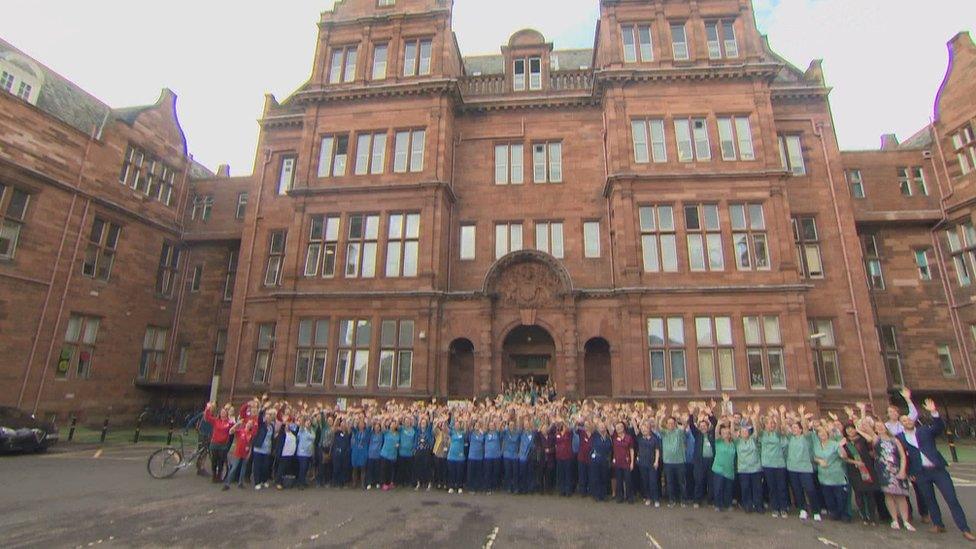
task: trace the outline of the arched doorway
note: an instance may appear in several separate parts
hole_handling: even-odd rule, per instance
[[[449,352],[448,377],[448,397],[467,399],[472,398],[474,394],[474,346],[470,340],[463,338],[455,339],[450,345]]]
[[[555,358],[555,342],[547,330],[537,325],[521,325],[511,330],[503,341],[502,366],[503,380],[507,382],[516,379],[531,379],[538,383],[543,384],[548,381],[553,371],[553,362]]]
[[[612,396],[612,377],[610,345],[603,337],[596,337],[587,341],[584,348],[584,389],[587,396]]]

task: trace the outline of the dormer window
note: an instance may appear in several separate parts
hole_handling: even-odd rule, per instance
[[[515,59],[513,66],[513,87],[514,91],[526,91],[526,72],[528,72],[528,89],[534,91],[542,89],[542,67],[541,57],[530,57]]]
[[[0,53],[0,90],[7,92],[31,104],[36,104],[43,81],[43,74],[38,66],[27,58],[13,52]]]

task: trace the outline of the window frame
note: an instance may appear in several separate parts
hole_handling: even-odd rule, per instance
[[[79,379],[90,379],[91,377],[98,332],[104,319],[98,316],[82,313],[70,312],[66,324],[60,355],[57,357],[54,372],[54,379],[58,381],[64,381],[70,378]]]
[[[264,287],[275,287],[280,286],[282,281],[284,268],[284,257],[286,252],[287,242],[287,229],[273,229],[268,232],[268,255],[264,280]],[[280,239],[280,247],[275,245]]]
[[[601,228],[601,224],[600,220],[586,220],[584,219],[582,223],[583,237],[583,257],[586,259],[598,259],[602,257]]]
[[[252,385],[270,385],[275,353],[277,323],[273,321],[271,322],[260,322],[255,324],[255,341],[254,366],[252,374]],[[262,376],[258,378],[259,367],[262,363],[262,357],[264,358]],[[267,328],[267,336],[264,335]]]
[[[382,319],[380,323],[380,340],[377,382],[377,388],[389,390],[412,389],[413,371],[414,343],[416,336],[416,322],[412,319]],[[390,358],[388,382],[384,370],[384,363]],[[391,338],[387,338],[387,330],[391,325],[393,332]],[[407,325],[409,328],[409,342],[404,339]],[[406,369],[408,382],[404,383],[403,374]],[[404,357],[408,358],[404,367]]]
[[[855,168],[846,170],[845,173],[850,191],[851,195],[854,199],[864,199],[866,196],[862,172],[860,169]]]
[[[642,269],[644,273],[679,273],[676,221],[675,223],[675,211],[676,207],[672,204],[638,204],[638,231],[641,236]],[[661,222],[662,218],[661,212],[667,211],[670,220],[668,224],[670,228],[666,228]],[[668,242],[672,253],[670,255],[666,253],[664,242]],[[654,256],[654,264],[649,263],[650,254]],[[653,250],[648,246],[648,242],[654,242]],[[650,212],[650,217],[646,216],[644,212]],[[655,264],[656,268],[650,268]]]
[[[837,333],[834,327],[834,318],[809,318],[808,323],[809,339],[813,362],[819,389],[838,390],[843,389],[842,370],[839,363],[840,358],[839,347],[836,337]],[[833,366],[831,372],[833,376],[828,376],[827,365],[830,361],[831,356]],[[812,336],[822,334],[825,336],[817,339]],[[829,380],[831,377],[836,380],[835,384]]]
[[[534,222],[535,240],[535,249],[551,255],[558,259],[565,259],[565,247],[564,222],[561,220],[542,220]]]
[[[798,267],[802,278],[811,279],[825,279],[825,269],[821,245],[820,231],[816,223],[816,215],[796,215],[791,218],[794,241],[797,252]],[[815,252],[820,266],[819,272],[814,272],[810,265],[810,255],[811,251]],[[813,236],[807,234],[804,222],[810,222],[813,229]]]
[[[111,221],[95,216],[92,221],[85,256],[82,261],[82,276],[87,278],[108,283],[111,279],[111,274],[117,252],[119,242],[121,238],[122,226]],[[99,226],[98,237],[95,238],[95,227]],[[115,231],[114,242],[112,236],[113,229]],[[104,271],[103,276],[99,271]]]
[[[684,393],[689,390],[687,350],[688,344],[684,317],[680,315],[663,314],[651,316],[645,318],[645,339],[648,356],[648,369],[651,392],[677,392]],[[675,375],[675,357],[680,357],[681,366],[684,370],[683,386],[676,383],[680,378]],[[655,355],[660,356],[660,364],[662,368],[663,380],[658,380],[655,376]],[[661,331],[660,344],[651,339],[658,334],[652,334],[652,323],[660,323]],[[680,326],[680,341],[674,333],[675,326]]]
[[[296,341],[296,362],[293,383],[296,387],[323,387],[325,383],[328,361],[329,345],[331,337],[331,319],[327,317],[318,318],[304,317],[298,320],[298,335]],[[308,326],[308,337],[304,338],[305,326]],[[324,325],[324,334],[320,328]],[[300,374],[304,368],[304,376]]]
[[[385,269],[385,278],[417,278],[419,270],[420,252],[419,252],[421,216],[420,211],[408,211],[406,212],[392,212],[387,214],[387,239]],[[399,216],[399,231],[394,235],[394,220]],[[409,268],[408,259],[412,256],[413,260],[412,268]],[[411,231],[411,224],[414,220],[415,231]]]
[[[495,233],[495,260],[499,259],[510,253],[524,249],[524,225],[522,221],[511,221],[509,222],[503,221],[494,223]],[[516,248],[516,240],[513,230],[514,226],[518,228],[518,243]],[[499,230],[505,230],[504,240],[500,238]],[[500,246],[500,242],[504,242],[504,252],[501,252],[502,248]]]
[[[621,35],[623,51],[622,59],[625,64],[638,63],[648,63],[654,61],[654,43],[651,23],[645,23],[632,22],[621,24]],[[633,51],[632,59],[628,58],[628,48],[627,39],[628,35],[632,41],[630,45]],[[642,40],[644,31],[646,31],[646,43]]]
[[[743,316],[742,320],[747,360],[746,365],[749,381],[749,388],[753,391],[782,391],[788,389],[787,374],[784,351],[785,345],[783,341],[782,324],[778,314],[753,314]],[[773,356],[778,356],[782,379],[782,385],[774,385],[773,367],[769,359]],[[752,359],[757,353],[760,358],[760,364],[762,371],[762,384],[757,384],[754,375]],[[756,320],[758,338],[750,342],[749,336],[750,332],[749,323],[752,318]],[[770,337],[768,323],[770,319],[775,320],[777,337],[774,341]]]
[[[380,238],[380,228],[381,216],[377,213],[354,213],[347,216],[347,222],[345,260],[343,267],[344,278],[353,279],[368,279],[375,278],[377,265],[376,261]],[[356,218],[362,231],[360,236],[354,236],[353,231],[357,224]],[[354,259],[354,263],[349,262]]]
[[[765,220],[766,216],[764,203],[750,202],[748,203],[733,203],[728,205],[730,217],[732,236],[732,245],[737,271],[769,271],[772,267],[772,251],[769,245],[768,229]],[[755,219],[756,207],[761,214],[761,224],[757,223]],[[735,213],[741,210],[743,225],[738,225],[736,220],[740,217]],[[745,252],[750,264],[745,265],[743,261],[743,250]],[[763,258],[759,253],[759,249],[763,249]],[[742,242],[746,247],[745,251],[741,246]]]
[[[360,44],[348,44],[334,45],[330,47],[329,64],[326,72],[327,78],[326,83],[330,85],[337,84],[346,84],[355,82],[357,77],[359,56],[358,55]]]
[[[403,62],[401,76],[405,78],[409,78],[427,76],[431,74],[433,62],[433,39],[430,37],[417,37],[403,39]],[[407,55],[413,50],[412,58]],[[425,51],[426,46],[426,62],[424,57]]]
[[[733,326],[733,316],[718,314],[716,315],[696,315],[693,320],[695,328],[696,354],[696,364],[698,368],[699,385],[700,391],[733,391],[737,389],[735,359],[736,350],[735,341],[735,332]],[[714,382],[714,386],[708,387],[704,385],[705,376],[701,375],[706,365],[702,361],[702,356],[709,356],[711,364],[711,378]],[[729,337],[720,337],[719,320],[724,325],[722,331]],[[723,368],[723,358],[729,367],[727,371]],[[703,327],[707,322],[707,339]]]
[[[13,261],[16,257],[17,248],[20,241],[21,233],[26,225],[32,194],[17,187],[0,182],[0,242],[7,242],[7,249],[0,254],[0,261]],[[12,204],[14,204],[14,198],[18,198],[17,206],[20,211],[12,213]]]

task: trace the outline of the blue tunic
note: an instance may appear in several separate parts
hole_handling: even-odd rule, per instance
[[[381,450],[384,439],[382,432],[373,433],[371,427],[370,429],[371,436],[369,440],[368,455],[368,460],[373,460],[380,459],[381,455]]]
[[[469,441],[468,460],[475,460],[479,461],[484,459],[485,432],[473,431],[469,437]]]
[[[521,434],[519,430],[510,431],[506,430],[502,432],[503,444],[503,459],[517,459]]]
[[[605,438],[597,432],[591,438],[592,451],[591,449],[591,463],[607,463],[612,451],[612,438],[608,436]]]
[[[531,431],[525,431],[521,434],[518,452],[518,460],[522,462],[528,461],[530,455],[532,450],[535,437],[535,432]]]
[[[412,427],[404,427],[399,430],[400,436],[399,445],[399,455],[402,457],[413,457],[416,438],[416,430]]]
[[[464,451],[466,437],[466,433],[455,430],[452,429],[450,435],[450,444],[448,452],[448,461],[458,462],[459,461],[465,461],[465,449]]]
[[[370,431],[368,428],[363,430],[356,428],[352,431],[351,450],[351,467],[364,467],[366,464],[370,442]]]
[[[390,430],[386,430],[383,434],[383,442],[380,454],[382,458],[391,461],[395,461],[398,453],[399,434],[395,433]]]
[[[493,459],[499,459],[501,456],[501,435],[496,431],[489,431],[485,433],[484,444],[484,458],[488,460]]]

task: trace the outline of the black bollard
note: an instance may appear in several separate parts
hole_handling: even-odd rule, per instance
[[[73,439],[74,435],[76,429],[77,417],[73,415],[71,417],[69,431],[67,439],[70,443]]]
[[[104,444],[106,437],[109,423],[109,419],[110,418],[106,417],[103,423],[103,425],[100,437],[100,443]]]
[[[168,432],[167,436],[166,443],[167,446],[171,445],[175,424],[175,419],[171,418]]]
[[[953,463],[958,463],[959,461],[958,455],[955,442],[955,434],[954,430],[947,431],[947,440]]]
[[[137,417],[137,422],[135,430],[133,440],[134,445],[139,442],[141,426],[146,413],[144,412]]]

